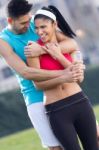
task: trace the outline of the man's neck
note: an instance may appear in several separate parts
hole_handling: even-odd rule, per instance
[[[8,24],[8,30],[15,34],[19,34],[17,33],[16,32],[10,24]]]

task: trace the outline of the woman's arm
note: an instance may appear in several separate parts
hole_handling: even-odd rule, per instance
[[[63,54],[61,53],[60,46],[57,44],[51,43],[46,45],[48,46],[44,48],[46,49],[46,51],[55,59],[57,59],[64,68],[67,68],[70,64],[71,66],[71,62],[65,58]],[[79,54],[80,55],[80,53],[77,53],[81,51],[74,51],[73,54],[74,52],[75,58],[73,55],[74,59],[73,57],[73,62],[80,65],[80,63],[83,67],[83,61],[81,59],[81,56],[76,56],[77,55]],[[78,78],[79,83],[83,81],[84,77],[84,69],[81,69],[81,74],[82,74],[79,79]],[[79,57],[80,57],[80,58],[76,58]]]
[[[67,60],[61,52],[61,50],[59,44],[55,43],[51,43],[47,44],[47,46],[45,47],[46,51],[50,54],[48,55],[52,55],[50,56],[52,57],[58,61],[64,68],[66,68],[72,63],[68,60]]]

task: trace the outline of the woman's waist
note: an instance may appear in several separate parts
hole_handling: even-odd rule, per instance
[[[68,97],[77,93],[81,91],[81,89],[79,85],[74,83],[75,84],[70,83],[69,84],[65,84],[61,85],[49,90],[46,90],[45,93],[46,98],[44,104],[45,102],[45,105],[52,103],[64,98]]]
[[[48,113],[62,109],[66,107],[70,107],[70,106],[75,104],[78,103],[83,102],[89,99],[88,98],[83,92],[84,91],[81,91],[77,93],[66,98],[60,100],[52,103],[50,104],[45,105],[46,109],[46,113]]]

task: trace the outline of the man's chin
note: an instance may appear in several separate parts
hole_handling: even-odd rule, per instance
[[[26,29],[22,29],[24,30],[20,31],[21,34],[27,32],[28,28]]]

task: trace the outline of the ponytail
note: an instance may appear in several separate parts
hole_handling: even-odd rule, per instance
[[[71,38],[75,38],[73,37],[77,35],[72,31],[72,30],[62,15],[59,11],[55,6],[50,5],[50,6],[47,7],[52,10],[56,17],[57,23],[58,21],[58,26],[64,34]]]

